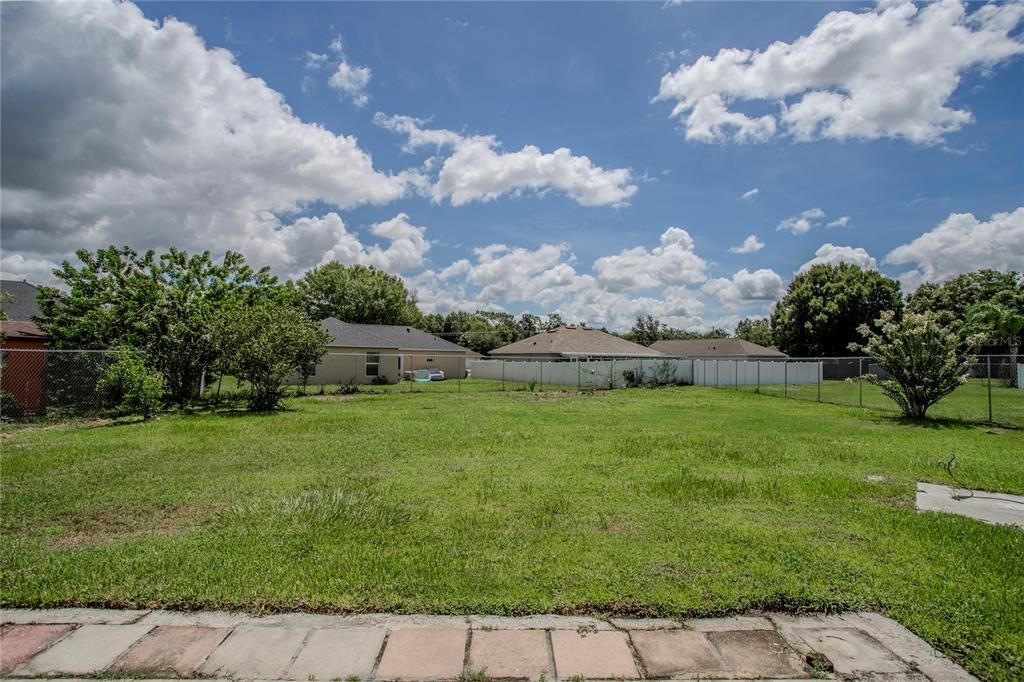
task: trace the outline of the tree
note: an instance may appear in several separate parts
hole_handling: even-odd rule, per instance
[[[296,374],[308,376],[310,366],[315,366],[324,355],[330,336],[320,325],[310,320],[300,311],[284,302],[270,300],[259,302],[236,303],[223,308],[217,318],[215,336],[223,351],[217,366],[218,370],[250,383],[249,407],[257,411],[268,411],[276,408],[281,397],[281,385],[288,376]]]
[[[899,283],[872,270],[864,270],[853,264],[841,263],[837,265],[816,265],[795,278],[772,314],[770,325],[776,343],[782,351],[795,356],[838,356],[846,354],[849,344],[857,340],[859,326],[876,321],[884,311],[893,311],[898,318],[902,311],[902,301]]]
[[[286,300],[289,294],[265,268],[254,271],[240,254],[228,251],[220,263],[213,261],[209,252],[193,255],[174,249],[158,256],[153,250],[140,255],[129,247],[111,247],[92,253],[86,250],[75,252],[82,264],[77,267],[66,261],[54,273],[67,289],[43,287],[37,299],[41,310],[40,326],[51,336],[51,346],[62,349],[105,349],[125,346],[139,351],[147,364],[163,376],[169,398],[179,404],[186,404],[195,394],[205,371],[217,358],[220,351],[213,337],[213,323],[219,309],[229,301]]]
[[[1020,336],[1024,328],[1024,313],[1004,305],[989,301],[974,304],[968,310],[967,317],[964,327],[967,332],[976,335],[979,340],[980,345],[1006,347],[1009,351],[1010,359],[1007,378],[1011,387],[1016,385],[1016,370],[1017,358],[1020,346]]]
[[[164,391],[164,380],[160,374],[147,367],[141,355],[133,349],[121,349],[115,361],[107,367],[98,384],[98,390],[111,393],[118,397],[119,407],[126,412],[142,415],[143,419],[148,421],[161,404]]]
[[[738,338],[767,347],[773,345],[773,338],[769,319],[751,319],[747,318],[740,321],[737,325],[735,335]]]
[[[662,339],[666,328],[664,324],[654,318],[650,314],[645,316],[638,316],[635,323],[626,336],[629,340],[640,345],[648,347]]]
[[[935,312],[940,323],[948,326],[966,323],[970,309],[980,303],[995,303],[1024,315],[1024,273],[1014,272],[1005,273],[990,269],[984,269],[960,275],[942,284],[928,283],[923,284],[907,298],[907,311],[916,313]]]
[[[419,326],[423,319],[414,299],[400,278],[375,268],[361,265],[347,266],[333,261],[309,271],[295,283],[300,306],[310,318],[317,321],[333,317],[345,322],[371,324],[404,325]]]
[[[862,324],[858,331],[866,340],[864,344],[850,343],[851,350],[859,350],[873,357],[886,372],[889,378],[879,379],[872,373],[862,378],[876,385],[899,406],[904,416],[912,418],[924,418],[929,407],[964,383],[974,358],[963,350],[967,346],[960,334],[940,324],[935,313],[908,313],[899,321],[893,311],[885,311],[876,322],[879,331],[875,331],[867,324]]]

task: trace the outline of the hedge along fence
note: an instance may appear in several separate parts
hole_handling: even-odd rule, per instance
[[[603,360],[538,361],[520,360],[472,360],[468,364],[472,378],[527,384],[554,385],[591,389],[604,388],[620,388],[632,385],[682,384],[714,386],[769,384],[815,384],[821,381],[822,363],[814,361],[784,362],[748,360],[726,360],[683,358],[624,358]]]

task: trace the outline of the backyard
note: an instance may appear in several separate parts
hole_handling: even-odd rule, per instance
[[[2,519],[0,597],[6,606],[84,606],[461,613],[567,613],[698,616],[762,609],[828,611],[873,607],[891,615],[976,674],[987,679],[1021,679],[1024,670],[1024,532],[955,516],[914,512],[915,481],[951,483],[942,463],[956,454],[958,476],[969,485],[993,491],[1024,494],[1024,431],[949,421],[905,422],[886,412],[710,388],[629,389],[591,393],[472,390],[472,381],[443,389],[290,398],[282,411],[261,416],[230,408],[164,415],[151,422],[117,421],[68,426],[11,428],[2,434]]]

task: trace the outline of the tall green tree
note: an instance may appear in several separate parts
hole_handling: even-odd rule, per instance
[[[1016,272],[1005,273],[990,269],[984,269],[960,275],[942,284],[928,283],[923,284],[907,298],[907,311],[917,313],[934,312],[939,322],[945,325],[961,325],[967,322],[971,308],[976,305],[984,303],[998,304],[1024,315],[1024,273]]]
[[[76,251],[80,266],[66,261],[53,272],[65,288],[42,287],[38,299],[41,311],[40,326],[50,334],[52,347],[64,349],[107,349],[126,346],[141,352],[147,364],[162,375],[169,398],[182,405],[196,395],[202,375],[221,353],[213,333],[213,322],[220,308],[230,301],[285,300],[289,294],[266,269],[255,270],[245,263],[243,255],[228,251],[220,262],[214,261],[209,252],[193,255],[174,249],[158,256],[153,250],[140,254],[129,247],[109,247],[92,253],[86,250]]]
[[[346,266],[334,261],[309,271],[295,283],[299,304],[311,319],[322,320],[331,317],[350,323],[401,325],[420,325],[424,319],[414,299],[400,278],[375,268],[361,265]]]
[[[769,319],[751,319],[747,318],[740,321],[737,325],[735,335],[738,338],[767,347],[771,346],[774,342]]]
[[[249,407],[257,411],[275,410],[281,397],[281,385],[291,375],[307,376],[311,366],[315,365],[324,355],[330,336],[318,323],[312,321],[293,306],[281,301],[268,300],[254,303],[238,303],[226,306],[220,311],[215,322],[215,338],[223,351],[217,363],[217,369],[250,383]]]
[[[770,323],[775,342],[782,351],[794,356],[841,356],[849,353],[848,345],[859,339],[858,328],[864,323],[870,324],[879,319],[883,311],[893,311],[897,317],[901,314],[903,306],[899,283],[873,270],[865,270],[848,262],[835,265],[816,265],[795,278],[773,312]]]

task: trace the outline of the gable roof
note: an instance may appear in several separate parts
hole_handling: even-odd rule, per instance
[[[41,316],[41,311],[36,302],[36,296],[38,292],[38,287],[24,281],[8,280],[1,280],[0,285],[0,292],[10,295],[13,300],[6,302],[0,302],[0,307],[10,320],[17,321],[30,321],[33,317]]]
[[[585,356],[604,357],[661,357],[662,353],[601,331],[582,326],[560,326],[491,351],[490,356],[504,356],[559,355],[565,357]]]
[[[780,351],[741,339],[735,338],[714,339],[664,340],[655,342],[651,347],[669,355],[696,357],[744,357],[783,358],[788,356]]]
[[[332,347],[351,347],[430,351],[469,352],[468,349],[411,326],[363,324],[343,322],[335,318],[328,318],[321,322],[322,326],[332,337],[327,346]]]

